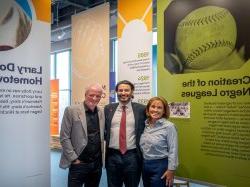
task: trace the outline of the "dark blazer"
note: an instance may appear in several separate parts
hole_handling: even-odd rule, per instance
[[[141,159],[141,154],[139,145],[141,134],[143,133],[145,125],[146,115],[145,109],[145,105],[139,104],[140,103],[135,103],[131,102],[135,120],[135,128],[136,142],[136,146],[138,154],[138,155]],[[112,119],[117,108],[119,104],[120,103],[113,103],[105,106],[104,110],[105,120],[105,132],[106,148],[110,147],[109,146],[110,136],[110,132]]]

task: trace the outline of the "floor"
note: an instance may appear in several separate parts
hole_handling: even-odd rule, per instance
[[[68,173],[68,169],[64,170],[64,169],[59,168],[59,161],[61,153],[58,151],[52,150],[51,153],[51,187],[67,187],[67,181]],[[103,172],[100,184],[100,187],[106,187],[107,182],[106,177],[106,172],[103,168]]]
[[[52,150],[51,153],[51,187],[67,187],[67,178],[68,170],[66,170],[59,168],[58,163],[59,165],[60,154],[62,154],[58,151]],[[100,184],[100,187],[107,187],[107,185],[106,172],[104,168]],[[190,182],[190,187],[207,187],[207,186],[191,183]],[[180,187],[184,187],[184,184],[183,186]],[[142,184],[141,187],[143,186]]]

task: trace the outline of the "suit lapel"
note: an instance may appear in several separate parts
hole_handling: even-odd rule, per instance
[[[111,105],[110,104],[110,108],[109,106],[107,113],[108,111],[108,116],[107,121],[108,119],[106,126],[107,124],[107,132],[110,136],[110,132],[112,120],[115,112],[118,106],[118,103],[115,103]]]
[[[132,103],[132,109],[134,114],[135,124],[135,132],[138,132],[137,128],[138,130],[138,116],[136,104],[132,102],[131,105]],[[136,135],[137,137],[137,134]]]
[[[86,136],[87,134],[87,125],[86,118],[85,114],[86,116],[84,107],[83,103],[82,103],[79,108],[79,117],[81,121],[81,123],[85,132]]]
[[[109,119],[110,125],[113,118],[115,112],[118,106],[118,103],[113,104],[115,105],[111,105],[111,107],[109,109]]]
[[[97,108],[99,121],[99,125],[100,133],[101,137],[100,135],[101,139],[102,140],[103,140],[103,136],[104,122],[104,118],[103,120],[104,117],[100,108],[98,106]]]

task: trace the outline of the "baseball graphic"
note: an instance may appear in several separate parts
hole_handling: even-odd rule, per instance
[[[11,50],[21,45],[28,37],[31,31],[32,23],[32,19],[31,10],[28,3],[26,5],[25,1],[18,1],[10,0],[8,1],[0,1],[0,5],[1,9],[0,14],[0,51],[4,51]]]
[[[178,25],[176,32],[176,53],[185,67],[190,69],[197,70],[201,69],[208,68],[214,65],[231,54],[235,47],[236,40],[237,34],[237,29],[235,19],[227,9],[216,6],[204,6],[193,11],[186,16]]]

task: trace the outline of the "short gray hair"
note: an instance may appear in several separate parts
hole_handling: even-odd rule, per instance
[[[85,87],[85,95],[89,90],[93,89],[97,90],[103,93],[104,91],[102,87],[99,83],[94,83],[92,84],[91,84]]]

